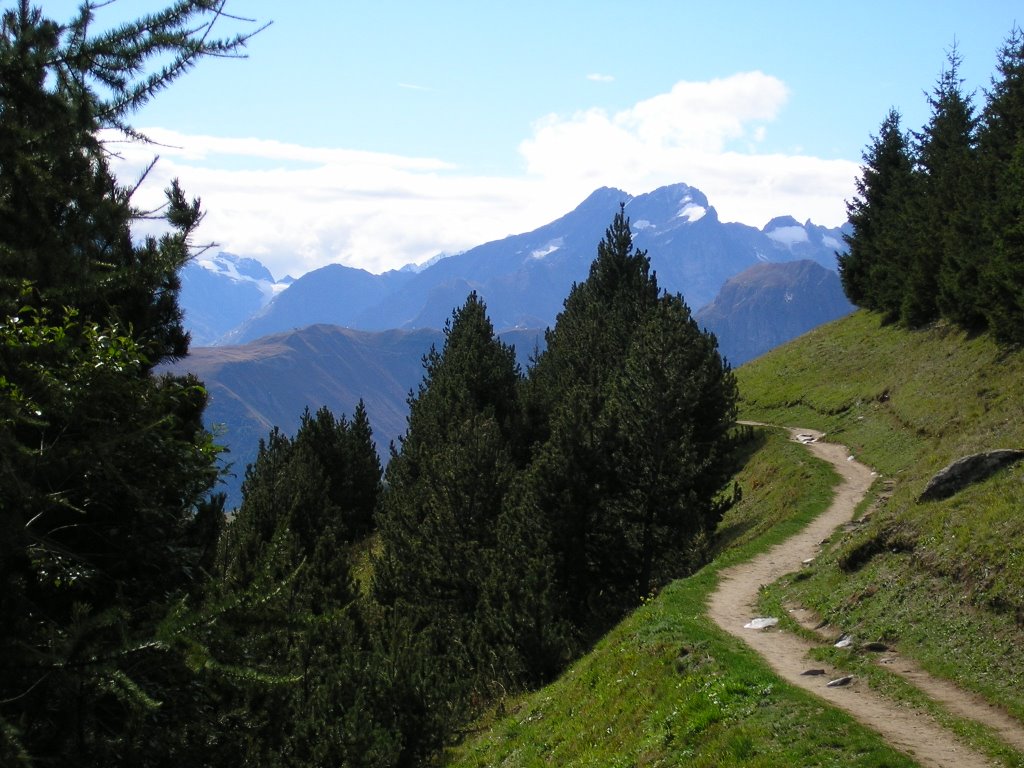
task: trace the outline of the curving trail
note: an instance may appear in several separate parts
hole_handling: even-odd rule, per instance
[[[959,741],[956,736],[936,723],[930,715],[887,699],[856,679],[842,687],[827,687],[827,683],[843,674],[809,658],[808,652],[816,645],[795,635],[772,628],[761,630],[743,628],[755,616],[759,588],[799,569],[804,561],[817,555],[819,543],[840,526],[850,521],[855,509],[875,479],[870,468],[850,458],[846,447],[819,441],[822,435],[812,430],[789,429],[792,439],[800,439],[814,455],[831,463],[842,478],[830,507],[799,533],[756,558],[723,571],[718,586],[709,598],[708,613],[720,628],[746,642],[763,657],[780,677],[815,694],[880,733],[888,742],[924,766],[967,768],[990,766],[996,764]],[[957,715],[981,721],[993,727],[1009,745],[1024,752],[1024,725],[947,682],[932,677],[901,658],[893,669]],[[811,676],[801,674],[810,667],[825,669],[825,675]]]

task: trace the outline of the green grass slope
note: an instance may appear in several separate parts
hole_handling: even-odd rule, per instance
[[[781,434],[767,434],[738,477],[745,496],[721,524],[721,551],[715,562],[690,579],[676,581],[625,620],[555,682],[538,692],[507,700],[474,727],[461,744],[446,755],[445,764],[455,766],[744,766],[814,765],[829,766],[905,766],[913,764],[845,715],[825,706],[810,696],[779,681],[759,657],[738,641],[715,628],[705,615],[706,598],[717,582],[718,571],[790,535],[827,506],[836,478],[831,468],[811,458],[803,448],[784,439]]]
[[[878,316],[862,312],[818,329],[738,370],[744,418],[819,428],[880,472],[868,524],[834,538],[812,570],[776,587],[775,600],[795,600],[815,609],[835,625],[862,638],[886,640],[931,671],[979,694],[1024,720],[1024,670],[1020,650],[1024,645],[1024,465],[1018,464],[943,501],[916,502],[933,473],[961,456],[989,449],[1024,447],[1024,352],[1000,350],[987,336],[971,337],[946,325],[915,332],[881,325]]]
[[[1024,353],[1000,350],[987,336],[971,337],[946,326],[913,332],[880,325],[878,317],[861,312],[818,329],[739,369],[742,418],[822,430],[881,473],[865,506],[869,521],[833,537],[813,566],[763,591],[766,606],[794,600],[813,608],[833,624],[862,638],[885,640],[935,674],[951,679],[1024,719],[1024,531],[1024,464],[1013,467],[942,502],[916,502],[930,476],[957,457],[990,448],[1024,447]],[[737,766],[818,765],[895,766],[912,764],[854,721],[779,681],[755,654],[710,624],[704,609],[720,569],[761,551],[795,531],[827,505],[835,474],[779,433],[766,433],[738,476],[745,498],[719,526],[717,559],[694,577],[673,583],[618,626],[550,687],[504,701],[444,756],[446,766]],[[876,675],[872,682],[911,700],[915,695]],[[988,751],[1006,765],[1019,759],[988,742]],[[973,742],[971,726],[951,724]]]

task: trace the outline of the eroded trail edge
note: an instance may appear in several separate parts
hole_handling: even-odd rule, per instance
[[[845,674],[810,658],[809,652],[816,644],[776,628],[757,630],[743,627],[758,615],[756,605],[760,587],[800,568],[803,562],[818,555],[819,544],[837,528],[850,521],[859,502],[863,499],[874,479],[873,470],[852,458],[844,446],[822,441],[823,434],[807,429],[789,429],[791,438],[803,442],[814,455],[833,464],[841,479],[830,507],[802,531],[751,560],[722,571],[718,586],[709,598],[708,614],[720,628],[744,641],[761,655],[780,677],[843,710],[882,735],[892,745],[924,766],[958,767],[989,766],[997,764],[964,744],[927,714],[881,696],[856,678],[846,686],[827,687],[827,683]],[[993,725],[1003,739],[1018,749],[1024,749],[1024,726],[976,698],[909,665],[904,665],[908,667],[905,677],[956,714]],[[801,674],[812,667],[826,670],[826,675],[812,676]],[[943,688],[947,695],[938,695]]]

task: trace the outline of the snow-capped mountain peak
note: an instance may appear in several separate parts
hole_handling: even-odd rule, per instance
[[[276,282],[268,268],[255,258],[239,256],[228,252],[220,252],[212,257],[201,257],[195,260],[198,265],[214,273],[223,275],[234,280],[244,280],[260,282],[264,281],[272,284]]]
[[[202,256],[187,264],[181,271],[182,286],[178,301],[184,312],[194,345],[201,346],[215,343],[219,337],[262,308],[291,284],[291,278],[276,282],[268,268],[255,258],[239,256],[224,251],[212,256]]]

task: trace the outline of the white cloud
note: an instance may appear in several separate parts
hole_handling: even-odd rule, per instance
[[[595,82],[613,82],[615,79],[615,77],[611,75],[598,73],[591,73],[586,76],[587,80]]]
[[[776,79],[755,71],[705,83],[678,82],[671,90],[613,114],[597,107],[568,116],[548,115],[537,122],[519,148],[527,173],[517,177],[481,176],[441,160],[334,148],[307,147],[267,140],[182,135],[158,129],[142,129],[163,146],[113,145],[123,155],[114,168],[127,183],[158,153],[162,158],[137,196],[139,205],[157,206],[170,179],[177,176],[188,194],[201,196],[208,214],[198,237],[218,242],[225,250],[259,258],[278,276],[301,273],[334,261],[379,272],[534,228],[565,214],[598,186],[610,185],[637,195],[668,183],[685,182],[705,192],[722,219],[760,226],[778,214],[835,226],[845,218],[844,198],[852,196],[856,162],[757,152],[786,101],[787,87]]]
[[[261,259],[278,278],[289,272],[295,276],[334,261],[379,272],[432,257],[441,251],[455,252],[491,239],[542,225],[551,206],[543,194],[536,197],[523,180],[470,176],[439,160],[336,149],[303,147],[270,141],[182,135],[159,129],[143,129],[147,136],[165,146],[111,145],[121,156],[114,169],[125,182],[135,178],[157,153],[161,158],[137,196],[136,204],[151,208],[162,204],[162,190],[177,176],[187,194],[201,196],[207,215],[196,239],[216,241],[223,249]]]
[[[563,185],[571,185],[581,192],[603,184],[621,187],[635,194],[681,180],[704,191],[722,218],[760,226],[774,216],[786,213],[836,226],[845,218],[844,198],[851,196],[858,167],[854,162],[756,152],[766,136],[768,124],[777,117],[789,95],[783,82],[757,71],[706,82],[679,82],[670,90],[612,115],[598,107],[566,117],[551,114],[535,123],[533,136],[519,145],[530,174]]]

